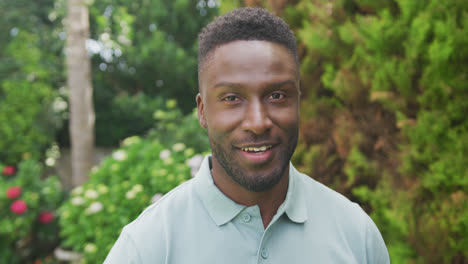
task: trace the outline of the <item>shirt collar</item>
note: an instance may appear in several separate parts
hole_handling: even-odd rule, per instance
[[[289,169],[289,181],[288,190],[285,201],[284,201],[282,206],[278,209],[278,213],[282,213],[281,210],[284,210],[291,221],[298,223],[304,223],[308,217],[307,206],[305,198],[305,194],[301,182],[301,176],[299,172],[295,169],[291,162],[290,164]]]
[[[204,159],[194,179],[194,186],[196,191],[203,203],[209,214],[218,227],[229,222],[239,214],[246,206],[238,204],[230,199],[219,190],[213,181],[211,173],[211,155],[207,155]],[[281,215],[285,212],[291,221],[298,223],[304,223],[307,219],[307,209],[301,185],[298,183],[299,179],[299,173],[290,163],[289,174],[289,183],[287,195],[285,200],[278,210],[277,214]]]

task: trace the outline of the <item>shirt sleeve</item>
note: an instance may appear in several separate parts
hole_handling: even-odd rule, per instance
[[[118,239],[105,259],[104,264],[142,264],[139,253],[131,236],[127,233],[125,227],[121,233]]]
[[[366,226],[366,244],[367,264],[390,264],[389,255],[384,241],[377,227],[370,217],[367,215],[368,220]]]

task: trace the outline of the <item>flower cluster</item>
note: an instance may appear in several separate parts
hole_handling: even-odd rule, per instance
[[[123,140],[122,147],[115,151],[96,168],[92,171],[89,181],[83,185],[72,190],[70,200],[64,203],[59,210],[60,214],[61,234],[63,241],[62,246],[83,255],[85,263],[101,263],[115,242],[122,228],[133,220],[148,206],[162,198],[164,194],[183,182],[190,179],[191,172],[196,170],[201,157],[196,155],[195,151],[182,143],[176,143],[171,146],[163,145],[156,140],[152,140],[134,137]],[[91,225],[94,232],[85,232]]]
[[[6,176],[11,176],[15,174],[16,172],[16,168],[14,166],[8,165],[10,166],[5,166],[2,171],[2,174]]]
[[[56,219],[55,210],[64,198],[58,178],[52,176],[45,179],[41,179],[42,173],[42,168],[40,164],[32,160],[24,160],[17,167],[9,165],[4,166],[0,163],[0,232],[1,236],[0,257],[0,263],[22,263],[31,255],[38,256],[46,254],[48,252],[40,252],[42,246],[50,244],[56,243],[58,234],[58,227]],[[15,246],[21,243],[21,247]]]
[[[27,204],[24,199],[19,199],[22,193],[22,186],[11,186],[6,189],[6,197],[12,201],[10,207],[11,212],[17,215],[21,215],[27,212],[28,208]],[[51,222],[54,218],[54,213],[46,210],[41,212],[40,213],[37,218],[39,222],[43,224],[47,224]],[[2,174],[6,176],[13,176],[16,172],[16,168],[13,166],[4,166]]]

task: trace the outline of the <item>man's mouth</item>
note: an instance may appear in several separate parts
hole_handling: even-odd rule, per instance
[[[264,152],[272,147],[272,145],[263,145],[265,146],[253,147],[245,147],[240,149],[244,151],[246,152],[255,153],[260,153]]]

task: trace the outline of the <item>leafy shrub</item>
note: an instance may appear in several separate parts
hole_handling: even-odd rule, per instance
[[[99,87],[95,87],[94,92],[94,99],[96,119],[95,129],[96,141],[96,145],[101,147],[118,146],[120,141],[130,136],[143,134],[153,127],[155,122],[153,115],[154,111],[163,107],[164,103],[163,99],[159,97],[151,97],[141,93],[134,95],[129,95],[125,93],[116,95]],[[70,145],[68,126],[64,126],[58,133],[58,140],[61,145]]]
[[[163,101],[161,97],[153,98],[142,93],[133,96],[123,95],[108,97],[108,100],[96,98],[96,143],[100,146],[118,146],[119,142],[125,138],[131,136],[145,133],[154,126],[155,121],[152,114],[155,110],[163,107]]]
[[[167,98],[177,98],[181,107],[185,113],[189,112],[195,104],[194,97],[197,92],[197,37],[202,27],[208,23],[217,12],[217,5],[213,5],[213,1],[185,1],[165,1],[161,0],[151,1],[122,1],[118,3],[112,0],[94,1],[90,8],[91,37],[104,45],[104,49],[93,57],[93,68],[98,70],[94,72],[94,81],[99,89],[110,91],[111,95],[124,91],[131,95],[142,92],[148,96]]]
[[[54,248],[58,242],[58,225],[55,215],[55,211],[63,199],[63,195],[60,183],[57,177],[49,177],[44,180],[41,179],[42,169],[38,163],[32,160],[25,160],[19,164],[18,170],[11,166],[0,165],[0,263],[31,263],[33,260],[47,256]]]
[[[166,109],[159,109],[154,112],[154,118],[156,119],[155,126],[149,131],[148,138],[156,139],[168,146],[174,145],[178,142],[183,142],[187,147],[192,148],[199,153],[209,151],[209,142],[206,130],[201,127],[198,120],[196,107],[191,113],[184,116],[182,112],[177,106],[177,100],[168,100],[166,103]]]
[[[341,192],[363,204],[381,230],[394,263],[466,263],[468,256],[468,172],[466,168],[468,161],[468,83],[465,78],[468,74],[468,22],[468,4],[457,0],[439,1],[435,0],[349,1],[314,1],[300,0],[295,2],[283,13],[298,34],[302,56],[301,71],[305,97],[301,109],[304,118],[296,161],[313,176],[331,185]]]
[[[150,205],[156,199],[190,178],[190,169],[186,162],[195,155],[195,151],[181,143],[174,144],[169,150],[156,140],[143,139],[135,136],[123,140],[123,146],[102,162],[100,166],[91,173],[89,181],[82,186],[75,188],[71,193],[70,199],[60,209],[60,215],[61,237],[63,237],[63,245],[83,254],[85,263],[102,263],[106,256],[118,237],[123,227],[138,216],[144,208]]]
[[[38,38],[26,32],[19,32],[17,36],[8,44],[6,53],[1,62],[3,72],[0,77],[0,160],[12,164],[16,164],[21,160],[24,152],[36,159],[41,158],[45,150],[53,140],[54,132],[57,125],[52,108],[54,93],[50,84],[50,73],[46,67],[41,64],[42,56],[40,50],[37,46]]]

